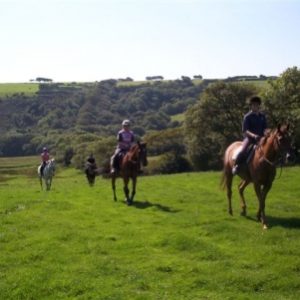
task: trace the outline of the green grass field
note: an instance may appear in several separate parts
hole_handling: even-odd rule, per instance
[[[39,87],[39,84],[37,83],[0,83],[0,97],[5,97],[10,96],[17,93],[24,93],[24,95],[30,96],[34,94],[38,91]]]
[[[191,173],[162,176],[139,177],[136,200],[133,206],[128,207],[124,204],[121,180],[117,181],[118,202],[113,202],[109,180],[98,177],[94,188],[89,187],[82,172],[71,169],[58,168],[51,192],[41,191],[37,178],[22,171],[18,171],[18,164],[23,165],[28,158],[19,161],[0,159],[1,172],[0,177],[0,299],[174,299],[300,299],[300,212],[299,167],[284,169],[280,178],[276,179],[267,201],[266,211],[269,221],[270,229],[263,231],[261,225],[255,221],[257,202],[251,187],[245,191],[248,201],[248,218],[240,217],[237,193],[233,197],[234,217],[228,216],[225,194],[219,187],[220,172]],[[36,171],[36,159],[32,158],[27,168]],[[8,169],[15,169],[14,174],[4,174]]]

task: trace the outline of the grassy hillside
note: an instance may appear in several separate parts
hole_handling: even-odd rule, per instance
[[[224,192],[219,189],[220,172],[195,173],[167,176],[139,177],[136,201],[132,207],[128,207],[121,201],[113,202],[109,181],[98,178],[94,188],[89,187],[82,173],[71,169],[60,169],[54,178],[53,189],[49,192],[41,191],[36,176],[27,176],[22,172],[4,175],[1,171],[0,186],[0,299],[293,299],[300,299],[300,274],[300,209],[298,181],[300,168],[283,169],[281,177],[276,179],[272,190],[268,198],[266,211],[269,218],[270,230],[263,231],[260,224],[253,220],[258,206],[251,187],[247,191],[249,218],[239,217],[238,195],[234,193],[234,217],[227,216],[227,205]],[[123,199],[122,185],[120,179],[117,183],[119,200]],[[28,169],[36,170],[36,163],[34,158]],[[11,169],[17,166],[12,161]],[[6,160],[6,170],[10,166]]]

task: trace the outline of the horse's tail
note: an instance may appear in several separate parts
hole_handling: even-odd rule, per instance
[[[224,166],[221,176],[220,186],[222,190],[226,190],[225,189],[227,185],[227,179],[225,167]]]
[[[229,149],[228,147],[224,154],[223,161],[223,172],[222,170],[220,185],[221,189],[225,190],[226,189],[228,185],[228,181],[231,173],[231,169],[229,161]]]

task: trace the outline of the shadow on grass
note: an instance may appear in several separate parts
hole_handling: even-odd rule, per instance
[[[300,229],[300,218],[296,218],[294,217],[290,218],[284,217],[279,217],[267,216],[267,223],[268,223],[270,227],[279,226],[281,226],[287,228],[291,228]]]
[[[281,226],[282,227],[289,228],[300,229],[300,218],[290,217],[292,218],[284,217],[278,217],[268,216],[267,214],[266,218],[268,226],[271,227]],[[246,215],[246,219],[257,222],[258,223],[257,219],[253,217],[247,216]]]
[[[134,201],[131,206],[133,206],[139,209],[145,209],[150,207],[154,207],[162,211],[166,212],[175,213],[181,211],[179,210],[170,208],[170,207],[159,204],[148,202],[150,201],[144,201],[140,202],[138,201]]]

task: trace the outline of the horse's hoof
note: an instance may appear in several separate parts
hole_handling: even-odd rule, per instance
[[[263,226],[264,231],[265,230],[269,228],[268,227],[265,223]]]
[[[245,211],[241,211],[243,212],[240,212],[240,216],[244,216],[245,217],[247,215]]]

